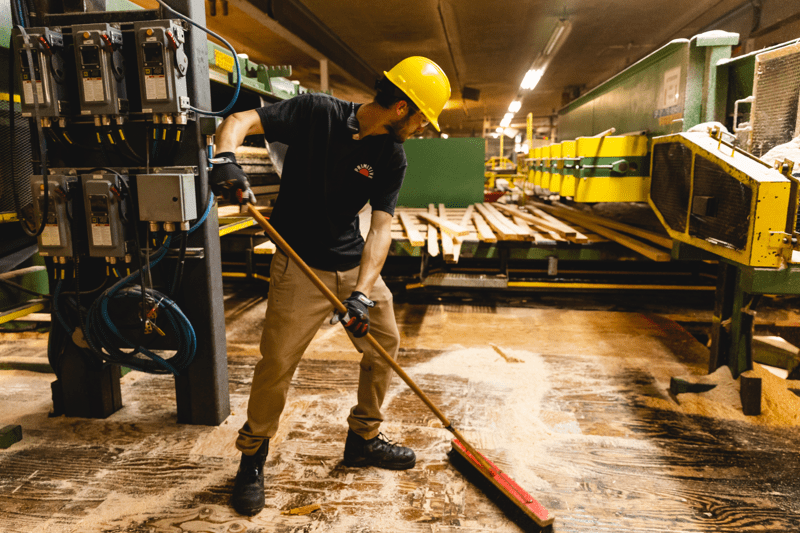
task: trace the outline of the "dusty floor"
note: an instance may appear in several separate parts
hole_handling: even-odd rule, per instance
[[[707,350],[676,323],[655,313],[404,303],[396,307],[404,345],[398,361],[470,440],[556,516],[554,532],[723,532],[800,530],[800,430],[790,428],[688,415],[665,393],[671,376],[699,376],[706,372]],[[24,440],[0,452],[0,532],[339,532],[343,533],[460,532],[520,532],[448,463],[449,434],[397,377],[386,401],[385,433],[417,450],[418,466],[404,473],[341,466],[347,412],[356,399],[357,355],[339,326],[321,329],[298,370],[279,434],[272,440],[266,478],[267,509],[253,519],[239,516],[227,505],[238,460],[233,441],[244,416],[265,301],[248,289],[226,292],[232,414],[219,428],[177,425],[172,379],[131,372],[122,378],[123,408],[103,421],[49,416],[52,374],[0,369],[0,426],[22,424]],[[0,336],[0,362],[46,362],[43,335]],[[322,509],[306,516],[286,516],[282,511],[317,503]]]

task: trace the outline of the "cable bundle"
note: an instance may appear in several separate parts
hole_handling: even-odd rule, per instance
[[[196,334],[190,322],[175,302],[158,290],[145,287],[145,273],[159,263],[168,253],[173,236],[167,236],[161,246],[152,256],[144,267],[115,283],[94,300],[87,312],[83,330],[85,339],[92,351],[107,361],[145,372],[160,374],[170,373],[177,376],[189,366],[194,358],[197,346]],[[144,346],[138,345],[124,335],[111,317],[110,309],[114,300],[136,299],[146,304],[146,311],[142,309],[142,319],[150,319],[153,313],[166,318],[172,333],[178,341],[178,348],[173,356],[165,359]],[[59,322],[70,335],[75,330],[66,321],[59,307],[60,281],[53,295],[53,309]],[[204,223],[214,203],[214,194],[210,193],[208,207],[199,220],[184,234],[181,248],[183,256],[188,235]],[[180,259],[172,289],[174,293],[180,281],[182,266]],[[139,284],[130,285],[138,279]]]
[[[93,351],[104,354],[104,358],[111,362],[149,373],[171,373],[177,376],[192,362],[196,351],[197,341],[192,325],[176,304],[165,295],[157,290],[138,286],[125,287],[128,283],[141,276],[142,271],[137,271],[116,283],[92,303],[87,315],[85,337]],[[160,316],[166,316],[173,332],[179,341],[178,349],[172,357],[165,359],[143,346],[138,346],[123,335],[113,321],[109,313],[109,307],[112,301],[118,299],[142,299],[143,289],[145,300],[154,304],[146,313],[158,312]],[[167,238],[161,248],[154,254],[153,259],[148,268],[152,268],[166,255],[171,237]],[[133,352],[125,352],[121,347],[132,348]]]

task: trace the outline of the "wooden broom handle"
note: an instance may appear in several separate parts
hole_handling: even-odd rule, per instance
[[[447,418],[378,342],[371,334],[367,333],[364,337],[369,343],[426,405],[437,418],[441,421],[445,428],[451,432],[489,473],[499,473],[499,470],[490,466],[479,452],[466,441],[459,431],[455,429]],[[248,203],[248,210],[253,217],[265,231],[273,242],[289,257],[294,260],[311,281],[333,305],[336,311],[343,315],[348,310],[337,297],[319,278],[313,271],[261,214],[254,205]]]

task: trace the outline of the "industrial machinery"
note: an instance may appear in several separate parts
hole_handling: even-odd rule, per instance
[[[204,3],[196,0],[174,2],[177,11],[171,9],[106,12],[36,13],[34,25],[16,8],[12,40],[17,77],[12,93],[19,93],[22,117],[30,117],[37,138],[31,140],[35,157],[29,189],[34,203],[31,211],[16,207],[24,229],[37,238],[39,255],[45,259],[52,298],[52,329],[48,343],[48,358],[57,378],[52,387],[55,414],[104,418],[122,406],[119,382],[122,368],[174,376],[179,422],[219,425],[229,413],[224,317],[221,296],[218,226],[207,181],[208,162],[205,156],[215,122],[202,116],[213,115],[208,72],[198,67],[208,55],[207,39],[191,19],[205,17]]]
[[[649,203],[673,239],[707,251],[742,265],[758,267],[784,268],[791,261],[796,228],[798,205],[798,179],[791,176],[792,164],[778,170],[724,141],[722,132],[717,129],[710,133],[686,132],[653,138],[652,176]]]
[[[752,367],[751,343],[754,308],[761,294],[800,294],[797,229],[798,197],[798,150],[780,150],[800,135],[797,105],[800,95],[800,40],[731,58],[731,47],[738,43],[738,35],[714,30],[691,38],[675,40],[567,105],[559,113],[559,135],[565,139],[574,139],[577,145],[576,175],[582,175],[575,188],[561,186],[560,194],[578,202],[647,202],[673,241],[672,256],[675,260],[717,260],[719,264],[709,371],[728,364],[734,376]],[[606,152],[603,144],[629,143],[622,151]],[[622,136],[604,136],[610,130],[633,132]],[[591,167],[603,169],[603,175],[586,173]]]

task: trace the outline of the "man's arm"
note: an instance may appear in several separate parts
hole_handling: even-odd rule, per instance
[[[361,259],[359,276],[355,290],[368,296],[376,281],[379,276],[387,256],[392,241],[391,234],[392,215],[383,211],[373,210],[371,218],[371,222]]]
[[[254,110],[234,114],[225,119],[215,131],[215,156],[219,159],[212,159],[213,166],[209,175],[209,179],[212,190],[216,195],[226,195],[229,201],[233,203],[256,203],[256,198],[251,189],[245,173],[236,161],[235,152],[237,147],[241,146],[246,136],[255,134],[264,133],[259,114]]]
[[[249,110],[232,114],[222,121],[215,133],[215,153],[231,152],[235,152],[236,148],[242,145],[246,136],[264,133],[262,124],[259,116],[256,110]]]

